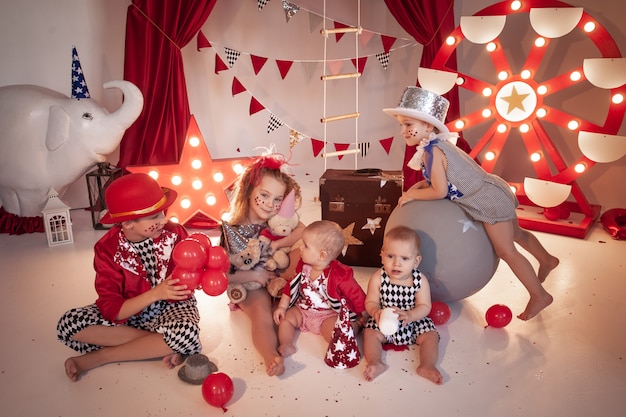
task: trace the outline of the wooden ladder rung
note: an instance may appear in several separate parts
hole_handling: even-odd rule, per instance
[[[321,34],[325,36],[330,34],[345,33],[356,33],[360,34],[362,32],[362,28],[360,27],[341,27],[343,28],[322,29],[320,31]]]
[[[349,149],[341,151],[328,152],[324,153],[321,154],[322,158],[326,158],[330,157],[347,155],[360,153],[360,150],[357,148],[353,149]]]
[[[359,72],[354,72],[356,73],[349,73],[333,75],[325,75],[321,76],[321,80],[323,81],[334,80],[352,78],[357,78],[363,75]]]
[[[320,122],[325,123],[336,121],[348,119],[353,118],[357,118],[361,115],[360,114],[359,112],[356,112],[352,113],[322,118]]]

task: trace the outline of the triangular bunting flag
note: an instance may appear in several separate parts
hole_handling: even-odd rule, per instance
[[[255,75],[258,75],[259,72],[262,68],[266,62],[268,58],[264,57],[254,56],[256,55],[250,55]]]
[[[382,52],[384,53],[380,53],[376,54],[376,56],[381,65],[386,71],[389,63],[389,53]]]
[[[381,139],[379,142],[387,154],[389,155],[390,149],[393,141],[393,137],[388,137],[390,138]]]
[[[234,96],[242,92],[246,91],[246,89],[240,82],[236,77],[233,77],[232,86],[232,95]]]
[[[313,154],[316,158],[324,148],[324,142],[320,140],[312,138],[311,137],[311,142],[313,150]]]
[[[224,47],[224,49],[227,59],[230,68],[232,68],[240,55],[240,52],[231,48],[227,47]]]
[[[345,28],[349,27],[348,25],[338,22],[335,21],[334,24],[334,28],[336,29],[341,28]],[[335,36],[336,38],[336,42],[339,42],[342,37],[343,37],[344,33],[336,33]]]
[[[290,129],[290,140],[289,144],[290,149],[291,149],[301,141],[304,137],[304,135],[297,131],[293,129]]]
[[[293,63],[293,61],[276,60],[276,63],[278,67],[282,79],[286,79],[285,78],[291,67]]]
[[[257,2],[258,10],[261,11],[267,3],[269,3],[270,0],[257,0]]]
[[[215,74],[219,74],[220,71],[226,70],[229,68],[228,67],[217,53],[216,52],[215,59]]]
[[[212,46],[202,31],[199,31],[197,37],[197,51],[200,51],[201,48],[205,48],[210,47]]]
[[[385,53],[388,53],[395,42],[397,38],[384,35],[381,35],[381,39],[383,47]]]
[[[332,61],[327,61],[327,64],[330,71],[332,75],[336,75],[340,73],[343,62],[342,60],[330,60]]]
[[[300,7],[296,5],[285,0],[282,1],[282,3],[285,14],[287,24],[291,18],[292,17],[300,10]]]
[[[358,66],[357,63],[357,59],[354,59],[354,58],[351,60],[353,64],[359,73],[363,74],[364,69],[366,62],[368,58],[367,56],[363,56],[358,58]]]
[[[284,124],[280,119],[273,114],[271,114],[270,117],[267,129],[268,134]]]
[[[370,143],[368,142],[358,143],[359,150],[360,149],[361,155],[364,159],[367,155],[370,147]]]
[[[254,97],[251,97],[249,109],[249,114],[252,115],[266,108]]]
[[[373,32],[365,30],[362,30],[359,36],[359,39],[361,47],[365,48],[373,36]]]
[[[350,145],[351,144],[335,143],[334,146],[336,151],[343,151],[348,149]],[[340,160],[342,159],[344,155],[338,155],[338,159]]]
[[[309,19],[309,23],[310,33],[313,33],[314,30],[322,24],[323,20],[322,16],[319,15],[315,13],[308,13]]]
[[[302,61],[301,64],[308,81],[312,80],[313,76],[316,72],[317,67],[319,63],[319,61]]]

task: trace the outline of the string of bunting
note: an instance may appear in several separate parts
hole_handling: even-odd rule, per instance
[[[311,139],[313,156],[317,157],[324,148],[324,141],[308,136],[285,124],[282,120],[255,98],[237,78],[233,76],[232,87],[232,97],[243,92],[250,93],[249,115],[252,115],[266,109],[270,114],[267,127],[268,134],[282,126],[287,126],[290,131],[290,150],[305,138]],[[197,40],[197,50],[212,48],[215,52],[215,75],[232,68],[241,56],[242,52],[226,46],[223,47],[226,59],[226,63],[222,60],[213,43],[208,40],[202,31],[198,31]],[[405,47],[414,47],[419,45],[415,42],[411,42],[392,49],[397,38],[378,33],[384,52],[374,54],[385,71],[390,63],[390,51]],[[328,68],[333,75],[339,74],[345,61],[349,60],[358,72],[363,73],[369,55],[352,58],[326,61]],[[311,66],[323,62],[323,60],[284,60],[274,59],[282,80],[286,77],[294,62],[302,63],[305,67],[305,71],[309,74],[313,73]],[[257,76],[267,62],[268,58],[244,52],[242,53],[249,56],[254,72]],[[282,5],[285,12],[287,23],[299,11],[300,7],[286,1],[282,0]],[[368,44],[375,32],[363,30],[360,38],[363,48]],[[378,140],[385,151],[388,155],[394,136]],[[365,158],[370,148],[370,142],[362,142],[358,144],[360,155]],[[351,143],[333,142],[336,151],[342,151],[348,149]],[[270,0],[257,0],[259,12]],[[308,10],[310,16],[319,17],[320,21],[312,22],[312,26],[321,23],[322,17]],[[345,23],[333,21],[335,28],[349,27]],[[336,42],[340,41],[344,33],[338,33],[335,37]],[[342,159],[343,155],[338,155],[338,159]]]

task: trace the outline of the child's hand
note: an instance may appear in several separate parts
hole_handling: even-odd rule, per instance
[[[400,207],[409,202],[415,200],[409,196],[407,192],[406,192],[402,194],[398,201],[398,206],[400,206]]]
[[[397,314],[398,321],[400,322],[400,326],[403,328],[411,322],[410,312],[402,310],[396,307],[392,307],[395,314]]]
[[[286,308],[278,306],[275,310],[273,314],[274,321],[276,325],[279,325],[280,323],[285,317],[286,312]]]
[[[152,289],[156,294],[158,300],[165,300],[180,301],[188,299],[193,292],[187,288],[189,287],[185,284],[176,285],[181,281],[178,279],[174,279],[170,276],[164,281],[159,284]]]

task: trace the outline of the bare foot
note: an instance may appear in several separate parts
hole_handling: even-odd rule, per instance
[[[553,256],[552,255],[549,261],[549,262],[542,264],[540,263],[538,271],[538,278],[541,283],[543,283],[551,271],[556,268],[559,264],[560,260],[557,258]]]
[[[292,344],[284,344],[280,346],[279,345],[278,351],[284,359],[294,354],[297,350],[297,348]]]
[[[553,300],[553,298],[550,294],[546,292],[545,295],[539,296],[531,296],[525,310],[520,314],[517,317],[522,320],[528,320],[534,317],[542,310],[551,304]]]
[[[380,362],[368,364],[363,375],[366,381],[371,381],[384,372],[388,369],[388,365],[384,363]]]
[[[269,376],[278,376],[283,374],[285,370],[284,362],[284,358],[281,356],[277,356],[273,358],[273,359],[268,365],[267,363],[267,367],[266,371]]]
[[[443,380],[442,375],[436,367],[420,366],[416,370],[417,374],[433,382],[438,385],[441,385]]]
[[[172,353],[172,354],[164,356],[162,360],[167,367],[171,369],[183,363],[186,357],[179,353]]]
[[[71,357],[66,360],[64,365],[65,367],[65,372],[67,376],[70,380],[74,382],[78,381],[78,378],[83,371],[79,364],[78,357]]]

